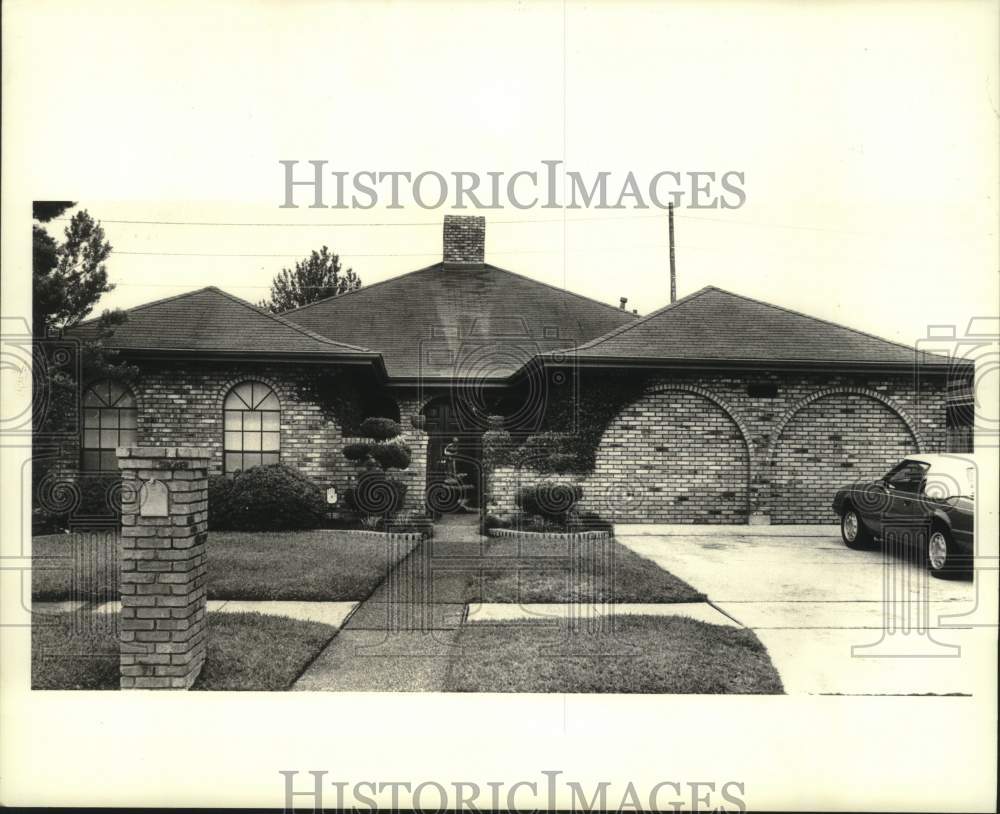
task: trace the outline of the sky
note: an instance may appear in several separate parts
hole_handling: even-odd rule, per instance
[[[933,325],[957,325],[998,311],[998,90],[995,3],[636,3],[518,3],[172,3],[74,5],[17,0],[5,5],[5,62],[22,73],[5,72],[4,118],[16,111],[20,126],[4,130],[4,154],[25,157],[4,165],[5,180],[31,199],[72,199],[101,221],[115,250],[107,266],[116,288],[97,308],[127,307],[211,284],[258,302],[279,270],[325,243],[369,284],[440,260],[443,209],[283,209],[283,160],[327,160],[330,170],[435,172],[540,170],[545,158],[590,177],[602,170],[647,178],[660,171],[743,172],[746,203],[740,209],[676,210],[676,247],[679,296],[713,285],[911,344]],[[487,215],[487,261],[540,280],[647,313],[669,301],[667,223],[663,210],[507,210]],[[28,304],[21,292],[4,298],[4,314]]]

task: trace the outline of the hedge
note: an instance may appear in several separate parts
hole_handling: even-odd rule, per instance
[[[540,517],[563,524],[583,495],[583,487],[578,484],[547,480],[519,487],[516,492],[515,499],[516,505],[526,514]]]
[[[319,486],[291,467],[281,463],[254,467],[231,476],[214,476],[209,479],[208,495],[209,499],[208,516],[209,527],[216,530],[269,531],[299,530],[319,528],[325,522],[328,509],[323,491]]]

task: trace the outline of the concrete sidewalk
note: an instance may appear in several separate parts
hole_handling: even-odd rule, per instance
[[[415,547],[408,557],[396,564],[385,580],[349,619],[345,627],[313,662],[291,689],[305,691],[382,691],[405,692],[441,690],[450,659],[454,656],[454,643],[464,616],[464,589],[467,577],[462,572],[429,574],[429,559],[436,551],[439,556],[454,556],[464,548],[482,545],[486,540],[479,534],[478,515],[448,515],[436,524],[434,537]]]
[[[297,620],[318,622],[340,628],[359,603],[357,602],[288,601],[251,600],[208,600],[207,605],[208,612],[237,613],[259,613],[265,615],[281,616]],[[33,603],[33,611],[43,613],[51,613],[69,610],[79,611],[84,610],[99,613],[119,613],[121,606],[120,601],[110,601],[91,608],[83,608],[84,603]],[[63,607],[72,604],[76,607]]]

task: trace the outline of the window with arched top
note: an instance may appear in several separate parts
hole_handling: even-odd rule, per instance
[[[264,464],[278,463],[280,453],[280,403],[276,394],[270,386],[258,381],[248,381],[237,385],[228,393],[224,401],[224,467],[226,472],[233,472]]]
[[[91,384],[83,394],[84,417],[81,444],[81,470],[89,472],[113,472],[118,470],[116,447],[136,445],[137,409],[135,397],[127,387],[111,380],[103,380]]]

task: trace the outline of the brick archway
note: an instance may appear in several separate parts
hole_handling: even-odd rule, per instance
[[[834,523],[835,519],[830,503],[836,488],[855,482],[879,477],[901,458],[923,448],[923,441],[909,416],[888,398],[873,390],[859,387],[837,387],[821,390],[802,399],[783,416],[759,462],[766,486],[767,507],[773,523]]]
[[[595,470],[584,485],[584,503],[611,519],[624,522],[745,523],[753,506],[753,452],[746,425],[728,403],[706,388],[665,383],[647,388],[642,395],[625,405],[604,431],[596,450]]]
[[[903,421],[913,438],[919,453],[925,449],[925,445],[915,424],[906,412],[892,400],[874,390],[858,387],[837,387],[825,389],[804,398],[797,403],[785,413],[771,437],[769,444],[762,458],[767,464],[771,463],[782,435],[787,427],[797,414],[811,404],[821,399],[838,395],[858,395],[867,397],[881,403],[897,415]]]

